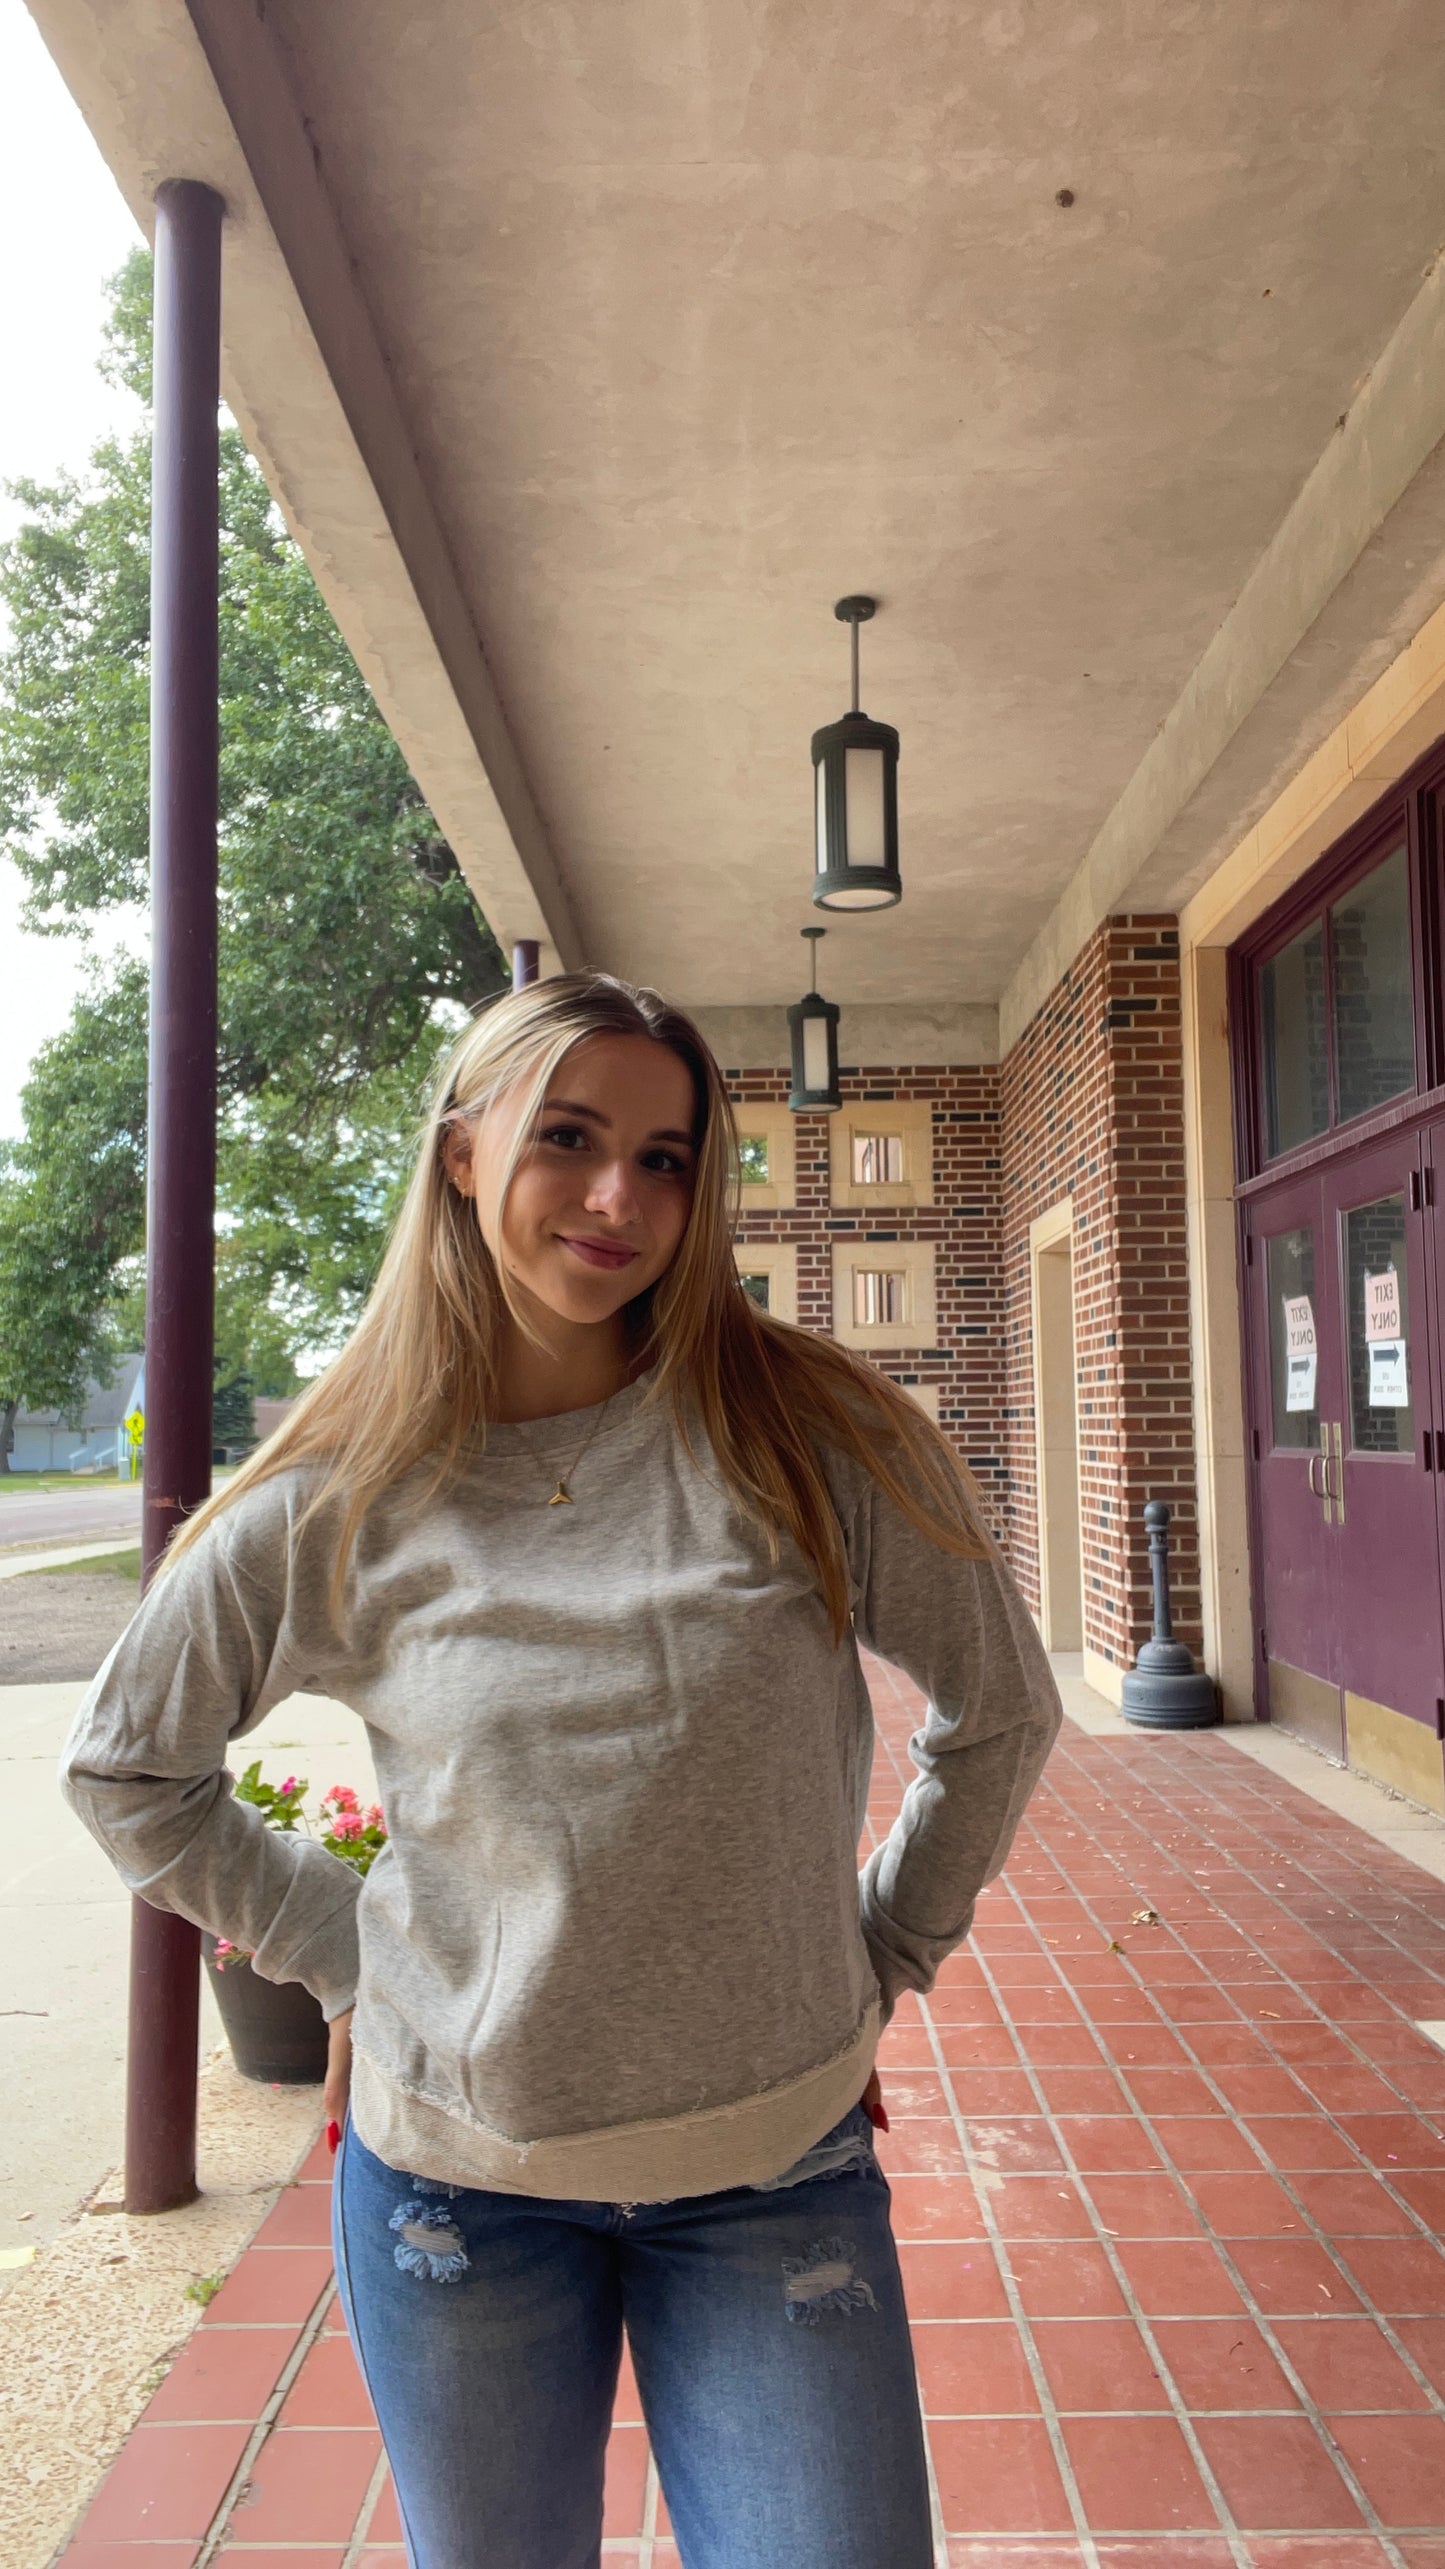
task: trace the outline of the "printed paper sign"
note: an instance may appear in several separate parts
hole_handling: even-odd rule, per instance
[[[1368,1343],[1397,1340],[1403,1336],[1398,1274],[1392,1266],[1380,1274],[1366,1273],[1364,1279],[1365,1301],[1365,1335]]]
[[[1315,1408],[1317,1356],[1315,1327],[1311,1301],[1308,1296],[1283,1296],[1282,1300],[1285,1329],[1286,1370],[1286,1408],[1287,1412],[1310,1411]]]
[[[1369,1404],[1371,1408],[1401,1409],[1409,1406],[1406,1344],[1398,1336],[1371,1340],[1368,1347],[1369,1369]]]

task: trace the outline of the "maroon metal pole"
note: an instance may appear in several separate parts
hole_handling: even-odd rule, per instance
[[[149,1579],[176,1525],[207,1498],[211,1481],[217,999],[218,595],[218,414],[222,201],[205,184],[183,180],[162,183],[156,195],[151,634],[151,843],[152,953],[150,1022],[143,1578]],[[199,1932],[194,1926],[137,1899],[132,1912],[125,2200],[130,2213],[165,2212],[196,2196],[196,2094],[199,2030]]]
[[[539,976],[539,940],[524,939],[514,942],[512,960],[512,987],[517,991],[537,981]]]

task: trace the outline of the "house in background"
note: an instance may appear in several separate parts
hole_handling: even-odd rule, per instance
[[[109,1385],[103,1387],[92,1378],[81,1411],[68,1417],[59,1412],[18,1409],[9,1469],[16,1473],[66,1470],[106,1464],[124,1466],[130,1447],[123,1421],[133,1407],[143,1368],[143,1353],[135,1352],[118,1359]]]

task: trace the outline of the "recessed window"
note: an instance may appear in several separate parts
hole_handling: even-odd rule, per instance
[[[1264,1156],[1275,1158],[1410,1091],[1416,1083],[1408,854],[1401,844],[1257,966]]]
[[[739,1279],[744,1291],[761,1309],[770,1310],[771,1277],[768,1273],[740,1271]]]
[[[904,1176],[903,1137],[897,1133],[854,1133],[852,1137],[852,1178],[855,1185],[899,1184]]]
[[[740,1134],[738,1146],[738,1161],[740,1181],[744,1186],[771,1184],[771,1172],[768,1137],[760,1134]]]
[[[856,1269],[853,1276],[853,1320],[855,1326],[899,1325],[906,1319],[906,1274],[900,1270],[874,1270]]]

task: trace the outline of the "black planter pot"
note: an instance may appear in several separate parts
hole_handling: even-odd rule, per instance
[[[322,2084],[327,2066],[328,2030],[319,2001],[299,1983],[274,1983],[257,1976],[248,1961],[230,1961],[223,1969],[215,1960],[215,1937],[203,1936],[203,1957],[237,2067],[248,2078],[272,2084]]]

